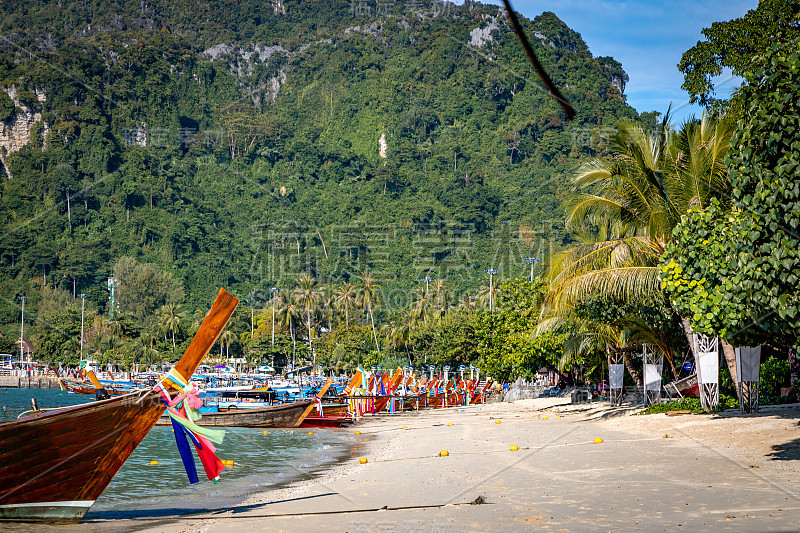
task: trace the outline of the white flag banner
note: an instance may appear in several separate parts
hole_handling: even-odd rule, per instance
[[[699,365],[698,379],[701,384],[718,384],[719,368],[719,356],[717,351],[711,352],[699,352]]]
[[[609,364],[609,374],[610,388],[615,389],[621,389],[623,386],[624,368],[624,364]]]
[[[644,368],[645,389],[651,391],[660,391],[662,380],[662,365],[651,364],[647,364]]]
[[[737,375],[739,382],[758,382],[760,370],[761,346],[754,347],[740,347],[735,349],[736,359],[736,365]]]

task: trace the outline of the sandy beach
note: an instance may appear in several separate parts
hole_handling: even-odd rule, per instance
[[[91,520],[78,526],[81,531],[165,531],[242,533],[261,531],[413,532],[510,531],[798,531],[800,527],[800,436],[798,432],[800,405],[766,407],[757,415],[743,416],[735,412],[713,415],[668,416],[664,415],[632,416],[635,406],[612,409],[605,404],[569,406],[568,400],[557,398],[518,401],[366,418],[357,426],[345,429],[361,447],[357,456],[315,477],[283,488],[255,495],[235,508],[167,519]]]

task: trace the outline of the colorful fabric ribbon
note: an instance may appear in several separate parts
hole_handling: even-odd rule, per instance
[[[197,386],[193,383],[188,383],[176,372],[170,371],[166,379],[175,384],[182,392],[173,399],[162,383],[157,384],[154,389],[162,398],[167,407],[167,412],[171,419],[178,449],[188,477],[191,484],[199,482],[196,468],[187,439],[192,441],[209,480],[216,483],[225,467],[221,460],[215,454],[216,450],[211,441],[220,444],[224,440],[225,431],[206,428],[199,426],[193,422],[200,419],[200,414],[196,411],[202,404]]]

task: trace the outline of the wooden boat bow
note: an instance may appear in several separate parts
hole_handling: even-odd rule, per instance
[[[157,392],[147,390],[103,400],[35,414],[19,420],[0,423],[0,510],[0,520],[80,520],[165,410],[165,406]],[[187,381],[213,346],[238,304],[238,299],[222,289],[191,343],[174,369]]]

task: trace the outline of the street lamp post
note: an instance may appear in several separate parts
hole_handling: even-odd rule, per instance
[[[269,289],[272,295],[272,338],[271,343],[273,347],[275,343],[275,292],[278,290],[275,286]]]
[[[527,263],[531,265],[530,276],[530,280],[532,283],[533,279],[534,267],[537,262],[541,260],[540,258],[536,257],[526,257],[522,259]]]
[[[491,269],[484,269],[484,271],[490,275],[490,311],[493,312],[493,294],[494,290],[493,283],[493,275],[498,273],[498,270],[490,268]]]
[[[29,298],[25,296],[20,296],[19,298],[22,302],[21,326],[20,343],[20,362],[23,362],[24,358],[24,313],[25,301]]]
[[[81,327],[80,350],[81,360],[83,360],[83,356],[84,334],[84,319],[85,303],[85,299],[87,295],[82,293],[79,296],[82,300]]]
[[[434,278],[426,276],[420,279],[426,283],[426,293],[425,291],[426,299],[428,294],[429,288],[429,282],[434,280]]]

